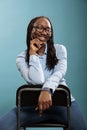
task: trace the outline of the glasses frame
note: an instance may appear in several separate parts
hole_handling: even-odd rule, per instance
[[[52,32],[51,28],[47,27],[43,27],[42,25],[37,25],[32,27],[35,28],[38,32],[42,33],[44,31],[48,34],[52,33]]]

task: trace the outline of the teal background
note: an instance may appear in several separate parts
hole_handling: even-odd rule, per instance
[[[6,112],[7,112],[12,108],[15,106],[15,102],[16,90],[19,86],[25,83],[25,82],[18,71],[16,66],[15,61],[17,54],[18,54],[26,48],[26,32],[27,26],[29,22],[32,18],[36,16],[43,15],[48,16],[51,20],[54,28],[54,32],[55,38],[54,36],[55,43],[63,44],[66,46],[68,53],[68,68],[66,76],[67,83],[69,86],[71,90],[73,95],[76,99],[80,107],[82,113],[87,123],[87,69],[87,53],[86,55],[87,49],[87,0],[0,0],[0,115],[2,115]],[[52,130],[55,128],[51,128]]]

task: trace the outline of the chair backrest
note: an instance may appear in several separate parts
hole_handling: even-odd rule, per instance
[[[42,86],[43,85],[23,85],[19,87],[16,93],[16,105],[19,106],[17,105],[24,106],[36,106],[38,101],[38,97],[40,93]],[[52,97],[53,105],[56,106],[65,106],[69,105],[70,107],[71,103],[71,99],[70,92],[69,88],[66,87],[62,85],[59,85],[55,92],[54,93]]]
[[[70,123],[70,111],[71,99],[70,92],[69,88],[66,87],[62,85],[59,85],[55,92],[54,93],[52,97],[53,105],[56,106],[66,106],[67,110],[66,108],[67,116],[67,122],[66,124],[61,122],[57,123],[59,122],[53,122],[53,120],[47,121],[42,123],[36,124],[36,123],[34,124],[28,123],[21,127],[25,129],[23,130],[26,130],[27,127],[61,127],[68,130],[71,130]],[[17,118],[18,124],[17,122],[18,126],[18,130],[22,129],[21,128],[20,120],[21,110],[20,108],[24,106],[34,106],[36,107],[38,102],[38,98],[41,91],[42,85],[24,85],[20,86],[17,90],[16,95],[16,104],[18,107],[17,106],[18,110]]]

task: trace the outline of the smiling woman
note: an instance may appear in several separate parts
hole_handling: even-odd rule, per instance
[[[34,53],[38,52],[39,55],[42,55],[44,51],[46,46],[50,49],[46,50],[48,51],[47,56],[46,63],[47,67],[49,70],[53,68],[55,68],[53,67],[57,64],[58,60],[56,56],[55,48],[54,48],[53,33],[53,28],[51,22],[48,17],[40,16],[41,17],[36,17],[30,21],[30,22],[27,29],[27,50],[26,57],[26,61],[29,62],[29,57],[30,57],[29,53],[33,54]],[[41,26],[42,27],[43,25],[43,30],[42,28],[40,32],[40,28],[38,32],[36,28],[33,28],[37,26]],[[49,32],[48,34],[46,30],[49,30]],[[31,49],[31,45],[32,46],[33,46],[33,48]],[[41,46],[42,44],[44,46]],[[38,46],[36,48],[35,46],[36,46]],[[32,49],[36,49],[34,50],[32,50]],[[44,29],[45,27],[45,31]],[[34,47],[33,45],[35,45]],[[41,47],[41,50],[40,48]]]
[[[57,87],[60,85],[66,86],[67,84],[66,83],[65,76],[67,68],[67,51],[64,45],[54,44],[53,32],[53,28],[51,23],[49,19],[47,17],[41,16],[42,17],[37,17],[31,20],[28,26],[27,31],[27,41],[26,39],[27,45],[27,49],[18,55],[16,59],[16,64],[18,68],[18,69],[25,80],[28,84],[35,84],[33,85],[41,84],[42,88],[40,94],[38,98],[36,109],[32,107],[25,108],[21,108],[23,113],[22,112],[21,119],[21,126],[27,123],[28,121],[32,123],[41,122],[48,120],[51,118],[55,121],[66,123],[66,116],[64,107],[60,107],[58,106],[54,107],[52,104],[52,96]],[[71,114],[71,129],[74,130],[87,130],[87,127],[85,122],[74,97],[71,94],[71,106],[70,110]],[[0,129],[3,130],[17,130],[17,108],[13,108],[9,113],[0,118]]]
[[[33,28],[31,34],[32,39],[30,43],[30,55],[32,53],[33,54],[34,53],[35,55],[36,51],[39,55],[42,55],[45,49],[45,46],[47,42],[51,36],[51,26],[48,20],[42,17],[42,18],[36,20],[36,21],[33,26]],[[34,45],[35,45],[37,46],[33,46]],[[34,48],[36,47],[36,49]]]

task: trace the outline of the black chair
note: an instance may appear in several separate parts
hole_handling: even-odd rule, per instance
[[[62,106],[66,107],[67,118],[67,122],[66,124],[59,122],[55,122],[52,120],[46,122],[35,124],[30,124],[29,122],[23,126],[20,126],[20,121],[21,107],[26,106],[24,107],[29,106],[35,106],[37,105],[38,97],[40,93],[42,85],[24,85],[20,86],[17,90],[16,95],[16,103],[18,110],[17,117],[18,115],[18,121],[17,119],[18,123],[17,121],[18,125],[18,130],[21,130],[22,127],[24,130],[26,130],[26,128],[31,127],[60,127],[64,129],[65,130],[71,130],[70,123],[70,111],[71,99],[70,92],[69,88],[66,87],[62,85],[59,85],[55,92],[54,93],[52,97],[53,105],[56,106]]]

